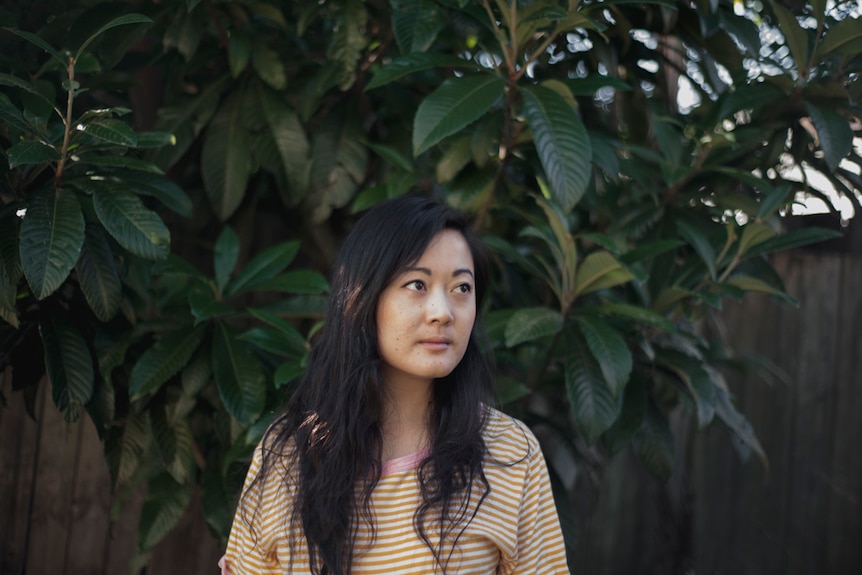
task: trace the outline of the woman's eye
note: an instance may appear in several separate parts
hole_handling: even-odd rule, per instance
[[[469,284],[465,283],[466,284],[461,284],[457,286],[455,291],[459,293],[466,294],[471,292],[473,287]]]
[[[420,280],[415,280],[408,282],[405,286],[406,288],[417,291],[422,291],[425,287],[425,283]]]

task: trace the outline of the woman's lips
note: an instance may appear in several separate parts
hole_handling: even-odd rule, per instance
[[[438,337],[434,337],[421,340],[420,345],[427,349],[434,350],[445,350],[450,346],[451,342],[448,338]]]

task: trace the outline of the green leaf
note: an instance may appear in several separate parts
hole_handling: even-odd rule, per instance
[[[51,46],[40,37],[38,35],[24,31],[6,27],[5,29],[10,32],[30,42],[51,55],[57,61],[64,69],[66,65],[66,59],[62,56]]]
[[[281,364],[274,374],[273,379],[275,387],[279,389],[301,377],[305,369],[302,364],[302,359],[293,359]]]
[[[282,272],[294,260],[299,248],[299,241],[293,240],[276,245],[265,250],[253,258],[237,276],[234,280],[228,283],[224,291],[225,295],[232,296],[242,292],[258,289],[260,285],[272,279]]]
[[[325,293],[329,291],[329,284],[323,275],[318,272],[310,270],[292,270],[284,273],[271,279],[256,285],[255,289],[263,291],[275,291],[298,294],[312,294]]]
[[[435,68],[463,68],[480,69],[475,63],[455,56],[436,53],[414,52],[393,59],[376,72],[365,88],[366,91],[385,85],[414,72]]]
[[[622,335],[608,323],[597,317],[577,317],[577,323],[590,351],[600,367],[606,384],[614,397],[619,396],[624,388],[631,374],[633,362],[631,353]]]
[[[192,216],[192,201],[184,190],[168,179],[147,173],[127,173],[123,175],[123,180],[130,190],[139,194],[154,197],[165,206],[180,215],[187,218]]]
[[[247,68],[251,55],[251,44],[247,35],[239,30],[233,30],[230,36],[228,50],[228,60],[231,76],[235,79]],[[284,75],[283,67],[281,71]]]
[[[243,95],[238,91],[230,94],[211,122],[205,136],[201,159],[202,164],[201,171],[206,192],[213,210],[220,221],[226,221],[238,208],[244,196],[250,172],[249,143],[248,131],[242,122]]]
[[[328,61],[340,65],[338,76],[340,90],[347,90],[354,84],[359,62],[362,57],[362,52],[369,40],[364,35],[368,18],[368,13],[363,3],[358,0],[345,0],[339,7],[327,54]]]
[[[225,226],[218,238],[215,245],[214,260],[214,270],[217,289],[219,294],[223,294],[226,285],[236,266],[239,253],[239,240],[237,235],[230,226]]]
[[[267,85],[276,90],[284,90],[287,85],[287,75],[284,64],[279,54],[271,48],[263,44],[256,44],[252,52],[252,66],[257,74]]]
[[[848,120],[832,109],[816,105],[810,102],[805,102],[806,109],[811,118],[818,135],[820,146],[824,153],[824,158],[831,171],[835,171],[841,161],[849,154],[852,149],[854,135]]]
[[[390,0],[392,11],[392,29],[402,53],[424,52],[429,48],[445,25],[444,17],[436,3],[430,0]]]
[[[183,484],[193,481],[196,467],[194,456],[195,442],[191,427],[185,417],[174,415],[177,403],[153,410],[152,427],[158,449],[162,458],[162,462],[165,468],[176,481]]]
[[[38,141],[24,140],[10,147],[6,151],[10,169],[13,169],[21,165],[42,164],[59,161],[62,156],[54,147]]]
[[[46,317],[39,322],[39,330],[44,347],[44,358],[46,369],[52,388],[53,400],[57,407],[64,412],[64,417],[69,421],[77,420],[81,408],[88,403],[93,393],[94,381],[94,371],[91,354],[84,339],[76,327],[63,317]]]
[[[636,371],[631,380],[626,386],[621,410],[619,416],[614,423],[603,435],[603,441],[612,457],[621,452],[632,440],[642,425],[644,419],[646,407],[647,383]]]
[[[309,152],[309,143],[302,125],[293,109],[277,94],[261,86],[258,91],[261,108],[271,131],[275,143],[278,149],[284,169],[291,187],[298,192],[300,196],[305,194],[308,184]]]
[[[533,136],[534,142],[548,182],[555,194],[555,198],[565,213],[570,212],[582,197],[589,183],[591,172],[591,143],[587,132],[577,112],[558,94],[550,89],[539,86],[522,89],[524,101],[524,114]]]
[[[828,54],[832,52],[843,48],[862,37],[862,27],[859,18],[848,17],[833,26],[827,31],[816,50],[816,56],[818,60],[822,60]]]
[[[621,411],[623,393],[615,394],[607,384],[603,373],[583,338],[577,332],[566,332],[565,381],[567,395],[575,422],[589,444],[594,444],[602,434],[613,425]]]
[[[75,58],[77,60],[88,46],[99,36],[108,30],[119,26],[133,24],[147,24],[152,23],[151,19],[143,15],[131,13],[115,18],[104,25],[88,38],[78,49]]]
[[[761,279],[749,276],[744,276],[739,275],[731,277],[724,283],[746,291],[757,292],[777,296],[793,304],[798,306],[798,301],[793,298],[784,292],[780,290]]]
[[[133,129],[122,120],[110,118],[97,118],[83,124],[78,124],[77,129],[88,135],[103,141],[121,146],[134,147],[137,145],[137,136]]]
[[[738,249],[739,254],[745,254],[748,249],[761,243],[775,236],[775,232],[769,225],[753,222],[744,226]]]
[[[154,392],[171,377],[183,368],[198,348],[206,335],[206,326],[200,326],[193,329],[185,328],[162,337],[139,358],[132,369],[129,384],[129,394],[133,400]]]
[[[675,374],[684,387],[686,394],[695,406],[699,427],[702,429],[712,421],[715,411],[715,388],[709,375],[703,367],[701,361],[677,351],[662,349],[656,356],[656,361]]]
[[[385,145],[368,142],[364,142],[365,145],[376,154],[388,162],[390,165],[399,167],[405,171],[412,172],[414,168],[410,160],[394,148]]]
[[[171,146],[176,144],[176,138],[172,133],[160,131],[145,131],[136,133],[136,138],[137,142],[135,147],[138,149],[151,148],[156,148],[166,146]]]
[[[51,294],[63,283],[78,260],[85,236],[85,225],[79,202],[75,194],[69,191],[56,191],[50,187],[45,187],[32,194],[20,230],[20,256],[25,276],[35,296],[41,300]]]
[[[125,168],[160,175],[164,172],[156,165],[130,156],[95,154],[82,154],[74,157],[74,161],[75,165],[95,166],[103,166],[121,168]]]
[[[580,295],[621,284],[630,281],[634,276],[624,268],[608,251],[596,251],[586,256],[578,267],[575,280],[575,293]]]
[[[19,329],[20,325],[16,303],[17,297],[17,281],[12,281],[9,277],[4,265],[0,265],[0,319],[2,319],[14,328]]]
[[[0,85],[4,85],[18,88],[25,91],[27,94],[31,94],[36,97],[39,101],[37,104],[41,108],[43,107],[50,111],[53,107],[53,102],[49,99],[31,84],[8,74],[0,73]]]
[[[550,335],[558,333],[563,328],[563,317],[558,311],[543,307],[517,309],[510,317],[505,327],[505,345],[510,348],[527,341],[532,341]]]
[[[141,458],[147,450],[151,437],[149,411],[137,414],[133,413],[128,416],[120,427],[115,427],[108,430],[105,449],[115,488],[128,483],[132,480],[140,465]]]
[[[503,79],[493,75],[480,75],[448,79],[436,90],[427,96],[419,106],[415,117],[413,137],[414,156],[418,156],[445,138],[463,129],[486,113],[503,96],[505,84]]]
[[[258,319],[273,327],[280,333],[283,338],[284,347],[279,353],[288,353],[297,356],[304,356],[308,351],[308,344],[305,339],[294,326],[274,313],[261,309],[249,308],[248,311]]]
[[[103,186],[98,186],[93,195],[93,203],[96,214],[104,227],[117,242],[131,253],[145,259],[154,260],[164,259],[169,255],[170,245],[170,232],[156,213],[146,208],[138,197],[123,187],[110,182]]]
[[[92,224],[86,226],[85,240],[76,267],[78,280],[87,302],[99,320],[106,322],[113,318],[120,306],[122,288],[113,254],[102,229],[98,226]]]
[[[212,364],[218,390],[225,407],[232,417],[242,424],[250,424],[258,418],[263,410],[266,392],[264,374],[258,361],[223,322],[217,321],[212,348]]]
[[[677,231],[692,247],[705,264],[713,281],[716,277],[716,254],[711,244],[708,239],[697,226],[685,220],[677,219],[676,224]]]
[[[747,254],[748,258],[759,255],[796,248],[824,241],[841,237],[842,233],[826,228],[814,227],[797,229],[762,242],[750,249]]]
[[[648,309],[634,305],[618,303],[606,303],[591,309],[590,310],[616,317],[628,320],[669,332],[677,330],[672,323],[664,316]]]
[[[797,65],[797,69],[800,71],[807,69],[808,61],[808,40],[806,31],[801,27],[794,14],[776,2],[771,5],[778,19],[778,26]]]
[[[648,396],[645,414],[640,428],[635,435],[634,443],[635,451],[651,472],[662,481],[666,481],[671,475],[674,465],[674,445],[673,438],[667,418],[655,404],[653,400]]]
[[[281,332],[276,330],[257,327],[248,330],[239,335],[238,339],[248,343],[266,352],[281,356],[294,357],[302,357],[306,351],[304,347],[297,348],[295,340]]]
[[[684,242],[674,239],[665,239],[641,244],[637,247],[619,256],[620,262],[630,265],[646,260],[651,259],[684,245]]]
[[[229,316],[234,314],[233,308],[226,303],[217,298],[217,294],[214,294],[211,289],[197,287],[188,292],[188,301],[191,313],[195,320],[195,325],[214,317],[223,316]]]
[[[764,218],[770,215],[775,211],[787,204],[795,193],[790,184],[784,184],[765,192],[765,196],[761,200],[760,205],[756,214],[756,218]]]
[[[184,485],[176,482],[169,473],[163,472],[149,483],[147,494],[144,500],[138,526],[138,547],[143,551],[150,550],[178,525],[186,510],[191,500],[194,483]]]
[[[764,451],[751,425],[743,415],[739,413],[733,404],[729,391],[721,387],[716,387],[716,413],[720,420],[723,421],[742,443],[755,452],[760,458],[765,468],[768,468],[768,460]]]

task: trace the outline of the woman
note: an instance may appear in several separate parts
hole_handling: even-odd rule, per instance
[[[230,575],[309,573],[328,575],[394,573],[568,573],[563,542],[545,465],[537,440],[525,425],[490,407],[493,398],[491,373],[477,341],[480,326],[476,319],[488,281],[488,264],[482,247],[459,212],[426,198],[406,197],[383,202],[365,214],[347,237],[334,268],[326,323],[311,351],[305,375],[285,411],[269,429],[255,453],[221,566]]]

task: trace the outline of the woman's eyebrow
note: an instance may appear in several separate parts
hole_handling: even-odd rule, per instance
[[[404,273],[415,272],[420,272],[428,276],[432,276],[432,272],[429,268],[423,267],[412,266],[405,269]],[[460,275],[467,274],[474,278],[472,270],[465,268],[460,268],[453,271],[452,277],[456,277]]]

